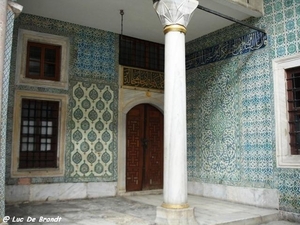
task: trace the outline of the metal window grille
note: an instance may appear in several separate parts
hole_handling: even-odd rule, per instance
[[[51,101],[31,99],[22,99],[21,125],[20,134],[20,149],[19,168],[57,168],[57,156],[58,134],[59,112],[59,101]]]
[[[59,81],[60,77],[60,66],[61,50],[61,46],[52,45],[32,42],[28,42],[27,47],[27,56],[26,73],[26,77],[33,79],[37,79],[50,80]]]
[[[287,79],[287,88],[288,104],[289,124],[290,130],[289,132],[290,136],[290,140],[291,154],[294,155],[299,155],[300,153],[300,67],[296,68],[290,69],[286,71]]]
[[[119,63],[120,65],[133,67],[151,70],[160,71],[164,71],[164,45],[156,43],[138,39],[122,35],[120,35],[119,46]]]

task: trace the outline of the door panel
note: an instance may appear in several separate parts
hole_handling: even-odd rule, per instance
[[[145,130],[146,134],[146,138],[148,141],[147,149],[146,151],[145,170],[144,189],[161,189],[163,186],[163,117],[160,111],[159,111],[154,107],[148,104],[147,108],[146,123],[146,128]]]
[[[142,185],[143,155],[143,149],[141,143],[141,139],[144,135],[144,118],[140,115],[144,115],[144,109],[143,105],[138,105],[129,111],[127,115],[126,139],[127,143],[126,144],[126,189],[132,191],[137,191],[142,189]]]
[[[163,116],[161,112],[153,106],[147,104],[144,104],[133,107],[127,114],[126,141],[127,141],[126,148],[126,191],[134,191],[154,189],[161,189],[163,186]]]

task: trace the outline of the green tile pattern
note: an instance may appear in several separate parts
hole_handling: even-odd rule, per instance
[[[244,22],[266,29],[268,36],[268,43],[265,48],[256,51],[192,69],[187,71],[187,111],[188,133],[188,170],[189,180],[217,184],[222,184],[242,187],[278,189],[280,197],[280,209],[291,212],[300,213],[300,169],[285,169],[276,167],[274,100],[273,88],[272,59],[300,53],[300,0],[264,0],[265,15],[260,18],[250,18]],[[236,24],[202,37],[187,44],[187,54],[212,47],[253,31]]]
[[[113,111],[110,106],[114,100],[114,93],[108,85],[97,86],[96,83],[87,85],[87,83],[78,82],[73,88],[73,100],[75,104],[72,104],[73,125],[74,124],[71,135],[72,140],[71,161],[72,171],[70,175],[72,177],[78,178],[83,177],[111,177],[113,174],[114,157],[113,146],[113,134],[114,130],[111,130],[111,125],[113,122]]]

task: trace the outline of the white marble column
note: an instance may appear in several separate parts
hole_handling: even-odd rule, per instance
[[[7,224],[2,221],[2,219],[5,215],[5,176],[6,154],[6,126],[8,99],[9,79],[12,42],[14,18],[20,14],[22,10],[22,6],[12,1],[0,0],[0,122],[0,185],[0,224]]]
[[[164,200],[163,207],[170,208],[184,208],[188,207],[187,202],[187,167],[186,118],[186,100],[185,67],[185,36],[184,31],[171,30],[165,34],[165,73],[164,120],[164,194]],[[174,28],[175,26],[180,29],[184,27],[176,25],[169,27]]]
[[[156,224],[196,224],[193,212],[193,208],[189,207],[187,199],[187,147],[186,114],[186,79],[185,56],[185,38],[186,28],[194,11],[198,5],[198,1],[194,0],[164,0],[154,1],[154,7],[159,17],[164,28],[165,38],[165,75],[164,104],[164,183],[163,204],[157,208]]]

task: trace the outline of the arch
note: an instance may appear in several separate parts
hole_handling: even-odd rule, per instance
[[[125,105],[123,109],[123,113],[127,114],[129,110],[136,106],[136,105],[143,104],[149,104],[155,107],[161,111],[163,114],[163,103],[155,99],[152,99],[147,98],[143,99],[140,99],[134,100]]]

